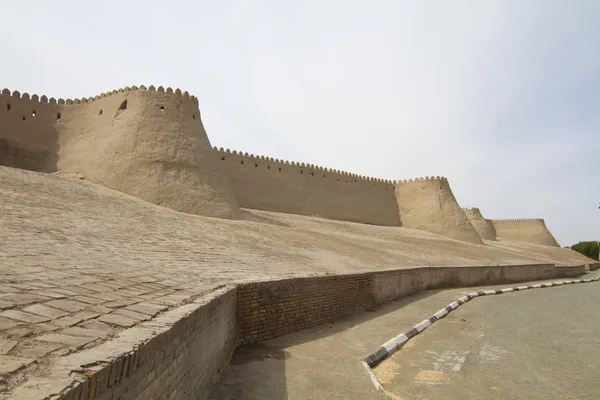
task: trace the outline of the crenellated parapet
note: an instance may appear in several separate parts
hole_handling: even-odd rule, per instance
[[[421,177],[408,179],[400,180],[399,179],[398,184],[407,184],[419,182],[424,181],[431,181],[435,180],[440,181],[446,181],[447,183],[447,177],[439,176],[428,176],[424,177]]]
[[[389,186],[397,185],[398,181],[365,176],[354,173],[302,162],[298,162],[278,159],[262,155],[255,155],[250,153],[227,149],[214,147],[214,149],[222,161],[230,160],[230,157],[235,157],[236,161],[243,162],[248,162],[249,166],[253,161],[257,168],[260,163],[274,169],[293,168],[301,175],[314,176],[319,176],[323,178],[332,177],[343,178],[350,183],[360,183],[379,184]]]
[[[513,223],[518,221],[523,222],[529,221],[532,222],[538,223],[540,222],[545,223],[543,218],[517,218],[515,219],[494,219],[493,222],[496,223]]]
[[[153,85],[147,87],[143,85],[138,86],[134,85],[132,87],[128,86],[99,94],[94,96],[78,98],[73,99],[69,98],[65,99],[61,98],[48,97],[45,95],[39,96],[36,94],[30,95],[26,92],[22,94],[17,90],[11,91],[8,89],[2,89],[1,95],[15,99],[30,100],[34,103],[66,105],[76,105],[90,103],[111,96],[132,91],[145,91],[171,94],[176,96],[180,96],[184,98],[190,99],[198,106],[198,100],[196,96],[190,95],[188,91],[183,91],[179,88],[173,89],[170,87],[165,88],[162,86],[158,86],[158,88]]]

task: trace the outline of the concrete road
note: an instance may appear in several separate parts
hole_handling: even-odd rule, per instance
[[[529,399],[533,400],[562,399],[600,399],[600,283],[588,283],[525,291],[475,299],[436,323],[375,369],[376,374],[393,399]]]
[[[383,400],[382,395],[376,391],[360,360],[377,348],[391,337],[411,327],[455,299],[471,291],[471,289],[454,289],[450,290],[424,292],[385,304],[372,311],[357,312],[348,317],[252,345],[244,346],[238,349],[231,362],[224,371],[210,398],[212,400],[282,400],[339,399]]]

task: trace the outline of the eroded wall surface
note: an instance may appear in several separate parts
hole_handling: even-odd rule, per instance
[[[484,218],[479,208],[462,208],[465,214],[477,232],[481,239],[486,240],[496,240],[496,232],[493,224],[491,220]]]
[[[147,201],[182,212],[224,218],[236,218],[241,215],[227,178],[216,158],[201,121],[196,98],[180,92],[151,86],[147,91],[145,87],[115,91],[88,99],[62,100],[32,97],[3,91],[0,103],[3,109],[0,113],[0,164],[8,166],[39,171],[81,174],[91,181],[132,195]]]
[[[492,221],[496,231],[497,237],[537,244],[556,247],[560,247],[558,243],[546,226],[545,221],[540,218],[538,219],[512,219],[494,220]]]
[[[433,178],[428,177],[408,181],[398,182],[395,189],[396,197],[398,203],[402,226],[423,230],[459,240],[479,244],[484,244],[475,229],[457,202],[446,178],[441,177]]]
[[[232,185],[235,197],[240,207],[263,210],[322,217],[339,220],[379,225],[399,226],[398,206],[395,200],[394,182],[364,177],[349,173],[316,166],[278,160],[220,149],[216,151],[220,163],[223,167]]]
[[[0,165],[41,172],[56,172],[59,148],[58,139],[58,132],[55,125],[57,118],[60,118],[62,106],[49,103],[47,98],[43,97],[44,103],[35,94],[32,100],[28,94],[21,95],[18,91],[12,93],[5,88],[0,95]]]

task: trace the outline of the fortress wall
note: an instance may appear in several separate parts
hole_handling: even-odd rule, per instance
[[[425,290],[438,288],[501,284],[562,277],[574,277],[585,273],[585,265],[557,267],[551,264],[489,266],[473,267],[424,267],[357,274],[287,279],[243,284],[237,287],[237,336],[239,344],[253,343],[309,327],[345,316],[359,310],[368,310],[386,302]]]
[[[239,207],[279,212],[307,215],[346,221],[382,225],[399,226],[398,209],[394,194],[394,182],[363,176],[302,163],[289,162],[261,156],[257,156],[220,149],[215,151],[232,185]]]
[[[10,166],[27,166],[44,172],[79,173],[91,181],[129,194],[150,202],[182,212],[224,218],[238,218],[241,214],[228,181],[212,149],[200,118],[197,99],[179,90],[135,87],[111,91],[89,99],[58,100],[56,104],[48,104],[16,103],[9,113],[0,113],[6,123],[0,126],[0,139],[6,142],[4,154],[11,154]],[[34,106],[41,111],[36,113],[35,122],[24,135],[20,129],[18,117]]]
[[[56,122],[60,115],[60,107],[53,98],[54,104],[49,103],[46,96],[30,95],[26,93],[21,94],[17,91],[11,92],[7,89],[3,89],[0,95],[0,165],[5,166],[41,172],[55,172],[58,155],[58,133],[55,127]]]
[[[556,247],[560,247],[556,240],[546,226],[543,219],[507,219],[505,220],[492,220],[493,224],[497,233],[497,237],[537,244]]]
[[[398,182],[395,188],[395,192],[400,213],[402,226],[423,230],[438,234],[454,239],[479,244],[483,243],[477,232],[457,202],[446,178],[442,177],[427,177],[414,180]]]
[[[488,240],[496,241],[496,232],[493,224],[491,220],[485,219],[481,213],[479,208],[462,208],[465,214],[477,232],[481,239]]]

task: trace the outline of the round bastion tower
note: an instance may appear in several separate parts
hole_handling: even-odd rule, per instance
[[[58,135],[58,152],[57,171],[83,174],[91,181],[124,192],[150,202],[182,212],[222,218],[238,218],[241,214],[228,180],[218,161],[209,141],[201,120],[197,98],[177,90],[149,87],[141,86],[114,91],[83,102],[64,105],[60,111],[61,117],[55,122]]]

